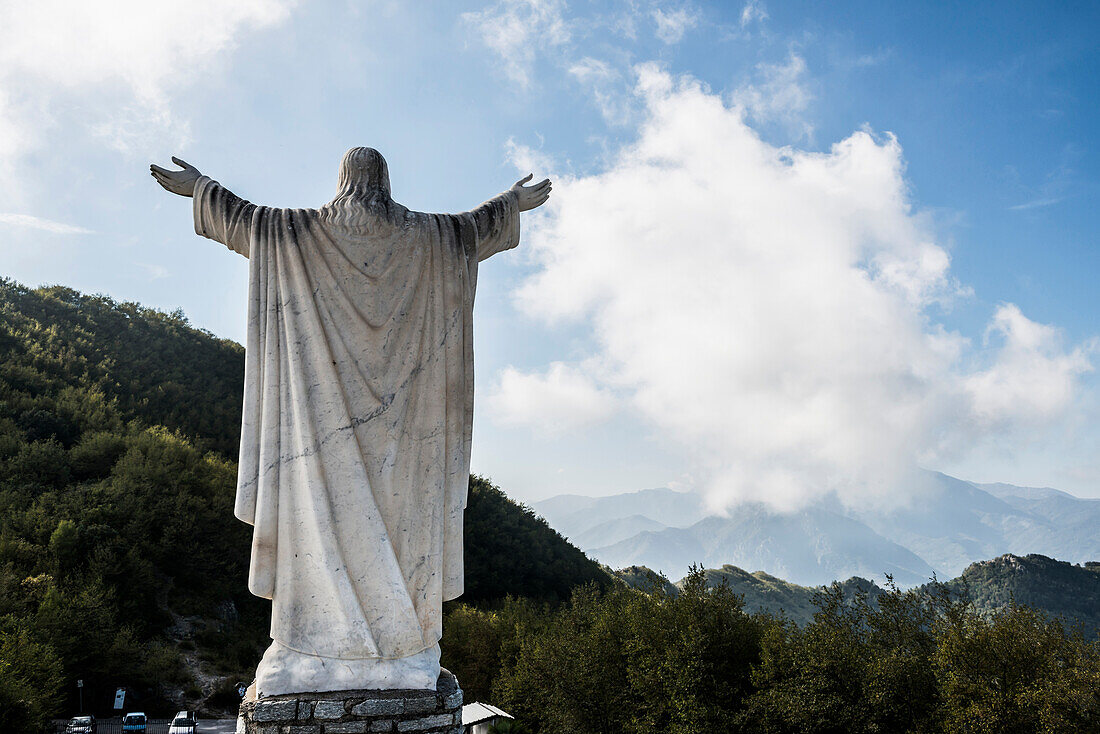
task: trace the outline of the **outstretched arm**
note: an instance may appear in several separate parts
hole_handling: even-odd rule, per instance
[[[549,196],[551,188],[549,178],[529,187],[524,185],[534,176],[530,175],[515,183],[510,189],[491,199],[469,213],[476,227],[477,243],[477,259],[481,261],[497,253],[514,247],[519,243],[520,223],[520,212],[531,210],[545,203]]]
[[[176,157],[171,160],[183,169],[179,171],[168,170],[154,164],[150,166],[151,173],[163,188],[174,194],[194,198],[194,212],[196,233],[222,243],[231,249],[247,257],[250,253],[250,226],[257,207],[237,196],[200,172],[197,168]]]
[[[180,171],[170,171],[154,164],[150,165],[151,174],[161,186],[170,192],[187,197],[192,197],[196,183],[202,175],[197,168],[174,156],[170,159],[184,170]]]

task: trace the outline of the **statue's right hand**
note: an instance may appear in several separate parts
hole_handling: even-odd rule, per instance
[[[184,170],[178,171],[170,171],[154,164],[150,165],[151,174],[161,186],[170,192],[183,196],[189,197],[193,196],[196,181],[202,175],[197,168],[174,156],[171,160]]]
[[[552,186],[550,180],[546,179],[536,184],[529,186],[525,185],[533,178],[533,174],[528,174],[527,176],[514,184],[510,190],[517,195],[520,211],[528,211],[542,205],[549,197]]]

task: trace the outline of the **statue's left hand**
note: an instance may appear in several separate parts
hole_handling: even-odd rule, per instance
[[[523,185],[533,178],[533,174],[529,174],[524,178],[518,181],[511,187],[511,191],[517,194],[519,202],[519,208],[520,212],[530,210],[542,205],[548,198],[552,189],[550,180],[546,179],[536,184],[528,186]]]
[[[166,190],[179,195],[189,197],[193,196],[196,181],[202,175],[197,168],[178,158],[173,156],[172,161],[183,169],[182,171],[170,171],[154,164],[150,165],[151,174]]]

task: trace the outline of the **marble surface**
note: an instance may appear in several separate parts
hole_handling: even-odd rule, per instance
[[[410,210],[391,199],[387,163],[376,150],[356,147],[344,155],[336,199],[319,209],[257,207],[180,160],[178,173],[152,166],[154,176],[168,191],[193,196],[195,230],[250,259],[244,410],[235,515],[254,527],[248,585],[252,593],[272,600],[271,645],[257,671],[258,696],[355,688],[432,688],[438,676],[442,602],[460,596],[463,586],[463,519],[469,470],[473,389],[472,311],[480,261],[519,244],[521,211],[541,205],[550,193],[549,181],[524,187],[529,177],[475,209],[461,214],[430,214]]]
[[[256,694],[261,697],[311,691],[345,690],[366,687],[379,690],[402,689],[433,689],[440,672],[440,649],[438,644],[413,655],[392,659],[377,657],[351,658],[336,658],[300,653],[273,641],[258,666],[254,683]]]

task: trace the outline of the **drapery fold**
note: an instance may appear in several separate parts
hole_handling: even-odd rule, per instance
[[[254,526],[249,582],[250,592],[273,600],[271,637],[293,651],[338,658],[405,658],[435,645],[441,636],[441,602],[461,595],[463,584],[462,517],[467,494],[473,402],[472,313],[479,261],[519,243],[519,214],[517,197],[509,191],[464,214],[428,214],[411,211],[389,200],[373,209],[368,223],[351,226],[321,210],[262,207],[244,201],[207,177],[201,177],[194,192],[195,230],[250,258],[244,410],[235,515]]]

